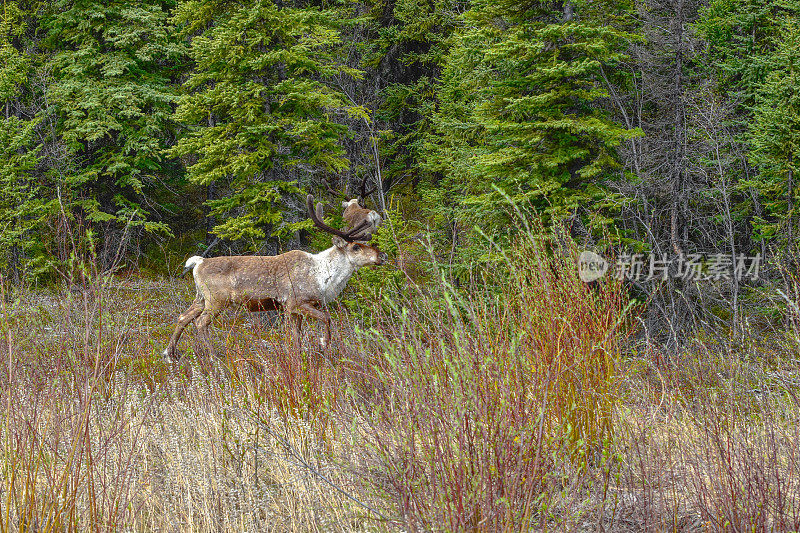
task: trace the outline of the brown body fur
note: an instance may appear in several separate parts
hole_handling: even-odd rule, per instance
[[[193,304],[181,315],[164,354],[177,359],[177,342],[188,323],[194,321],[200,336],[210,349],[208,328],[214,317],[230,305],[241,305],[252,311],[283,309],[288,319],[293,321],[295,348],[299,350],[302,315],[324,321],[326,329],[323,345],[330,341],[330,315],[318,307],[334,299],[343,288],[354,271],[367,264],[382,264],[386,257],[376,248],[361,244],[347,242],[334,236],[334,247],[318,254],[311,254],[296,249],[277,256],[228,256],[204,259],[197,257],[189,259],[187,267],[193,266],[197,296]]]
[[[346,224],[345,231],[351,230],[359,226],[365,220],[370,221],[371,227],[369,231],[369,236],[364,240],[368,241],[377,229],[382,220],[379,214],[373,210],[361,207],[356,198],[348,202],[343,202],[344,209],[342,217]]]

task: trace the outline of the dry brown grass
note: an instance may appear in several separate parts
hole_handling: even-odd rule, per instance
[[[791,348],[771,353],[771,362],[752,353],[758,345],[748,346],[749,354],[698,344],[669,360],[650,354],[632,361],[627,401],[619,405],[615,418],[620,433],[615,446],[620,454],[619,477],[614,494],[620,504],[615,515],[607,514],[603,519],[620,527],[627,524],[646,530],[704,531],[797,531],[800,527],[800,422],[796,379],[786,379],[789,374],[798,375],[797,363]]]
[[[71,293],[18,292],[3,305],[1,317],[0,382],[4,394],[0,414],[0,531],[396,531],[400,530],[711,531],[790,531],[800,529],[800,445],[798,417],[798,359],[790,345],[763,356],[760,340],[738,350],[700,342],[671,358],[634,342],[627,327],[625,290],[615,284],[590,289],[578,281],[572,264],[550,260],[536,242],[521,243],[520,262],[493,293],[457,291],[444,285],[406,302],[383,302],[374,307],[369,327],[340,310],[332,352],[292,354],[283,327],[260,315],[228,314],[215,326],[216,344],[222,360],[199,355],[191,327],[183,342],[187,354],[178,365],[165,363],[160,356],[174,320],[193,297],[185,280],[116,279]]]
[[[4,393],[1,450],[4,473],[0,521],[3,530],[267,531],[364,530],[366,517],[380,528],[380,521],[337,489],[353,486],[353,470],[361,464],[340,465],[329,423],[322,427],[309,412],[287,417],[268,404],[262,370],[244,358],[232,361],[233,373],[223,370],[224,363],[188,357],[178,365],[166,365],[158,355],[174,313],[189,296],[185,282],[118,281],[107,288],[81,293],[24,295],[5,309],[2,381]],[[222,323],[237,341],[227,353],[250,352],[255,345],[265,352],[277,343],[275,334],[233,315]],[[307,466],[324,475],[331,483],[325,482]]]

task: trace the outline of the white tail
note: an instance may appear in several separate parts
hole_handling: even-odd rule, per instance
[[[277,256],[233,256],[209,258],[194,256],[186,261],[186,272],[192,269],[197,291],[195,302],[178,317],[178,322],[164,354],[177,359],[177,342],[188,323],[194,321],[197,330],[209,349],[213,351],[208,335],[208,327],[215,316],[229,305],[242,305],[253,311],[283,309],[288,319],[293,322],[295,349],[300,350],[301,317],[321,320],[325,326],[325,334],[321,341],[324,348],[330,340],[330,316],[323,307],[337,297],[355,271],[362,266],[384,264],[387,256],[377,248],[358,241],[371,235],[374,221],[364,218],[353,228],[343,231],[329,227],[322,222],[322,213],[314,210],[312,197],[308,195],[307,202],[310,216],[317,227],[333,235],[333,247],[314,255],[297,249]]]
[[[187,260],[185,264],[185,268],[187,271],[192,269],[203,262],[203,258],[200,256],[192,256]]]

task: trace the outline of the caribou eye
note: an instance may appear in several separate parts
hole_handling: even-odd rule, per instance
[[[361,246],[357,243],[355,243],[352,248],[352,249],[354,252],[358,252],[360,250]]]

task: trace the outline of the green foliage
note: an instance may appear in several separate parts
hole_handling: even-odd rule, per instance
[[[713,0],[701,10],[701,17],[694,26],[708,44],[707,56],[707,68],[717,76],[720,89],[733,92],[739,104],[745,106],[753,105],[758,87],[770,69],[767,59],[781,39],[782,22],[787,18],[796,16],[797,3],[793,1],[771,0],[766,2],[759,0]]]
[[[0,102],[6,102],[12,98],[17,97],[21,91],[21,86],[26,82],[31,61],[29,57],[19,51],[14,45],[12,41],[19,39],[26,29],[25,19],[28,14],[23,6],[18,2],[4,2],[3,10],[0,16]]]
[[[187,167],[189,180],[202,185],[218,184],[226,188],[225,198],[210,203],[211,213],[228,221],[215,227],[215,233],[226,238],[278,236],[288,231],[283,225],[284,198],[300,192],[300,186],[287,177],[288,171],[337,173],[349,166],[339,142],[346,129],[331,118],[346,107],[341,93],[329,84],[338,76],[359,75],[336,60],[341,12],[313,7],[280,7],[272,2],[263,0],[252,5],[232,7],[196,2],[178,11],[177,22],[193,29],[194,11],[203,7],[214,22],[213,26],[192,39],[189,52],[196,66],[184,84],[186,90],[174,118],[189,127],[188,132],[169,153],[173,155],[196,157],[195,162]],[[312,185],[304,178],[302,186]]]
[[[743,200],[737,208],[750,219],[753,240],[771,241],[781,234],[781,230],[795,215],[788,207],[796,204],[796,162],[798,155],[798,117],[800,102],[796,94],[798,59],[798,25],[800,21],[800,2],[793,0],[774,0],[767,2],[744,0],[714,0],[704,9],[696,27],[701,35],[708,41],[708,66],[719,77],[718,90],[738,107],[738,113],[729,120],[748,151],[747,156],[755,171],[741,177],[736,186],[742,191],[757,195],[754,200]]]
[[[23,121],[15,117],[0,120],[0,269],[5,270],[14,269],[33,274],[39,274],[43,270],[41,240],[34,237],[38,231],[42,230],[47,217],[55,207],[40,194],[40,187],[31,173],[38,161],[38,147],[33,145],[33,131],[38,121]]]
[[[435,0],[431,2],[416,0],[388,0],[368,3],[370,10],[368,27],[371,38],[366,40],[363,61],[364,69],[380,79],[384,87],[376,97],[376,118],[381,127],[381,155],[384,159],[383,179],[388,183],[416,183],[427,175],[422,165],[424,155],[423,150],[425,139],[432,129],[431,119],[434,110],[437,81],[449,46],[449,40],[458,23],[458,13],[466,8],[468,2],[456,0]]]
[[[456,35],[446,60],[438,95],[439,107],[433,119],[437,127],[429,137],[427,169],[441,178],[439,200],[454,219],[470,227],[477,222],[503,242],[503,234],[511,237],[511,214],[504,196],[510,197],[517,205],[530,206],[549,221],[582,212],[606,196],[601,185],[618,165],[616,147],[624,140],[641,133],[637,130],[628,130],[616,123],[598,103],[607,95],[605,73],[625,58],[624,51],[635,35],[579,16],[568,22],[559,21],[560,13],[549,11],[545,3],[514,5],[477,2],[463,17],[464,28]]]
[[[78,163],[73,171],[63,177],[64,194],[71,196],[70,208],[78,208],[91,222],[139,225],[149,231],[170,233],[165,224],[151,221],[152,195],[164,178],[166,164],[162,152],[169,137],[171,108],[176,92],[169,80],[182,49],[170,34],[167,18],[173,2],[152,0],[135,4],[123,1],[103,2],[90,0],[60,0],[53,3],[44,23],[48,33],[47,43],[54,52],[48,63],[56,79],[47,92],[59,116],[57,135]]]
[[[797,205],[798,199],[797,184],[800,159],[800,95],[797,90],[800,85],[800,19],[795,18],[786,22],[781,33],[782,42],[770,57],[770,72],[759,86],[755,98],[754,117],[748,132],[751,148],[750,159],[760,172],[753,179],[741,181],[741,187],[754,187],[761,194],[769,219],[759,218],[753,222],[757,237],[768,239],[777,234],[780,226],[797,218]]]
[[[25,36],[34,7],[24,2],[5,2],[0,17],[0,102],[5,113],[0,120],[0,269],[5,273],[11,273],[17,281],[25,275],[36,275],[42,272],[46,264],[42,236],[46,228],[46,218],[53,212],[54,206],[42,189],[35,172],[39,159],[40,146],[35,141],[35,135],[40,119],[11,113],[26,105],[32,72],[35,66],[34,58],[24,52],[24,48],[28,43]]]

